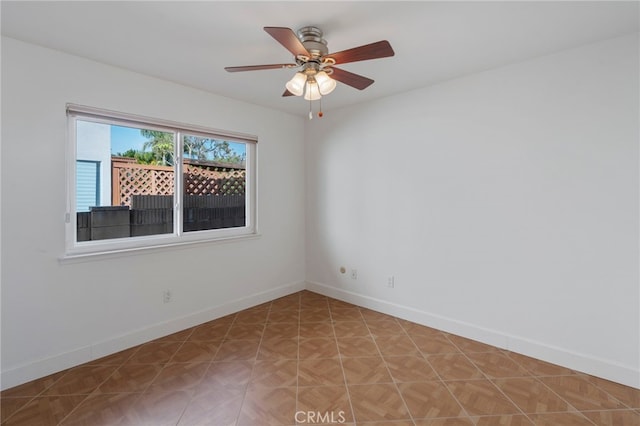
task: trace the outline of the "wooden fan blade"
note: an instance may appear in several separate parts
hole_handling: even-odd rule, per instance
[[[258,70],[276,69],[287,68],[293,68],[299,66],[296,64],[270,64],[268,65],[259,65],[245,66],[225,67],[225,70],[229,72],[253,71]]]
[[[295,96],[293,93],[291,93],[287,88],[284,93],[283,92],[282,97]]]
[[[394,52],[388,41],[384,40],[373,43],[342,51],[325,55],[325,57],[333,58],[336,62],[338,64],[374,59],[394,56]]]
[[[309,53],[293,31],[289,28],[281,27],[264,27],[263,29],[296,57],[300,55],[311,57],[310,53]]]
[[[360,75],[343,70],[338,68],[332,67],[333,73],[330,74],[330,77],[334,79],[357,89],[362,90],[368,87],[375,82],[373,80],[368,78]]]

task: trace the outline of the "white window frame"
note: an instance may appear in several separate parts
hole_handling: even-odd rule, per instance
[[[258,233],[257,224],[257,184],[256,180],[257,164],[257,136],[217,130],[204,127],[72,104],[67,104],[68,131],[67,144],[67,199],[65,220],[66,248],[63,258],[75,258],[175,246],[179,245],[232,240],[256,237]],[[174,180],[174,194],[182,194],[182,171],[183,165],[182,138],[184,134],[202,136],[225,141],[246,143],[246,180],[245,184],[246,210],[245,226],[197,231],[182,231],[183,223],[182,197],[175,196],[173,233],[77,242],[76,189],[76,156],[77,152],[76,129],[77,120],[169,132],[174,134],[174,152],[175,156],[174,173],[178,178]]]

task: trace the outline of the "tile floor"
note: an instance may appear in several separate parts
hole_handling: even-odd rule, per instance
[[[594,425],[640,425],[640,391],[389,316],[309,292],[304,291],[140,345],[140,346],[1,392],[2,425],[123,425],[142,426],[180,425],[243,426],[310,424],[314,423],[380,426],[547,425],[551,426]]]

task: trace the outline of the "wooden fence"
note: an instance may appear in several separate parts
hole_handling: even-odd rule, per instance
[[[134,159],[122,157],[112,157],[112,206],[92,207],[89,212],[77,212],[77,241],[83,241],[173,233],[174,167],[137,164]],[[183,189],[183,231],[190,231],[245,226],[245,203],[246,171],[243,165],[184,160]]]
[[[112,157],[112,206],[131,206],[133,195],[172,195],[174,191],[174,171],[172,166],[158,166],[135,163],[135,160],[122,157]],[[246,186],[246,171],[243,165],[208,162],[200,162],[193,160],[184,160],[183,186],[185,195],[244,195]]]
[[[132,206],[119,206],[93,207],[90,212],[77,212],[77,241],[84,241],[173,233],[173,195],[132,195]],[[245,226],[245,195],[226,195],[213,196],[185,195],[183,199],[183,231],[190,231],[216,229]]]

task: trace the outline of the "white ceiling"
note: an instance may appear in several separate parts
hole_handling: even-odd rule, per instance
[[[293,74],[293,70],[279,69],[227,74],[223,68],[230,66],[292,62],[292,55],[261,29],[265,26],[289,27],[294,30],[307,25],[316,25],[324,31],[330,53],[384,39],[389,40],[395,51],[395,57],[342,65],[343,69],[370,77],[377,82],[362,92],[342,84],[331,94],[323,98],[323,107],[326,111],[433,84],[445,80],[608,38],[639,31],[639,3],[635,1],[619,2],[339,2],[179,2],[94,2],[23,2],[1,1],[1,34],[204,90],[228,97],[304,116],[307,110],[307,101],[294,97],[283,98],[284,84]]]

